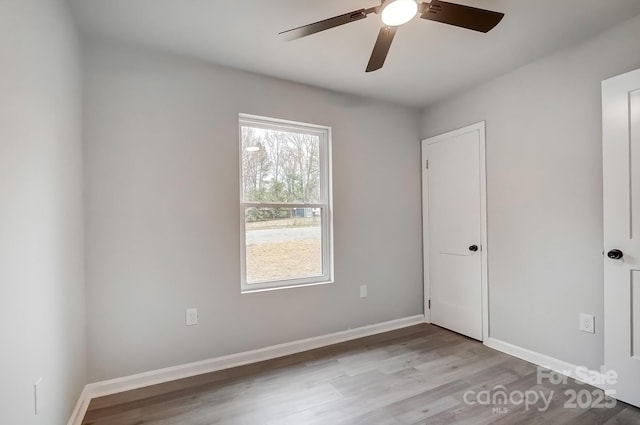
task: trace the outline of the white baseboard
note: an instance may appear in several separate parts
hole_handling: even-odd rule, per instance
[[[484,340],[484,344],[489,347],[521,359],[579,381],[606,390],[606,388],[599,383],[604,382],[601,371],[587,370],[584,366],[580,366],[567,362],[524,348],[490,337]],[[581,379],[584,377],[588,379]]]
[[[418,315],[347,330],[311,338],[276,345],[264,348],[166,368],[114,379],[93,383],[86,385],[67,425],[81,425],[91,399],[176,380],[281,357],[381,333],[408,327],[425,322],[425,315]]]

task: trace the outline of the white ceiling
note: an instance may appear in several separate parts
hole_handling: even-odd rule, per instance
[[[188,55],[216,63],[333,90],[382,99],[413,106],[425,106],[439,99],[497,76],[531,61],[596,34],[640,13],[640,0],[457,0],[462,4],[504,12],[507,16],[491,33],[483,34],[416,18],[399,29],[383,70],[368,74],[364,72],[381,24],[379,15],[372,14],[366,19],[287,43],[277,35],[281,31],[359,9],[378,5],[377,0],[82,0],[69,0],[83,31],[90,34]]]

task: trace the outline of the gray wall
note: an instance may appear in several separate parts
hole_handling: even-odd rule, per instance
[[[488,83],[429,108],[424,112],[422,136],[427,137],[483,120],[487,121],[487,157],[490,331],[492,337],[566,361],[595,368],[603,363],[603,277],[601,111],[600,81],[604,79],[640,67],[640,16],[584,44],[538,61]],[[579,312],[596,314],[596,335],[578,331]]]
[[[66,422],[85,382],[86,359],[85,351],[83,253],[81,108],[81,82],[78,41],[64,1],[60,0],[0,0],[0,348],[0,423],[10,425],[62,425]],[[33,384],[42,376],[41,411],[39,416],[34,415]]]
[[[347,96],[163,54],[93,43],[86,47],[86,177],[89,358],[91,381],[100,380],[272,345],[422,313],[422,297],[419,111],[351,96]],[[333,172],[335,227],[335,284],[240,295],[238,113],[247,113],[332,126],[333,130]],[[185,307],[198,307],[200,324],[194,327],[184,327]],[[360,284],[369,285],[369,298],[359,299]]]

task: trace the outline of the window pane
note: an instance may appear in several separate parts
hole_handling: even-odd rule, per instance
[[[243,197],[245,202],[282,202],[305,203],[321,203],[320,182],[320,137],[317,135],[241,126],[242,144],[242,177]]]
[[[246,230],[245,240],[246,246],[246,276],[248,284],[260,282],[323,276],[322,258],[321,217],[321,208],[245,208]]]

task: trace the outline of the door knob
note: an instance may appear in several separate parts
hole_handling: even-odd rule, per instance
[[[623,253],[621,250],[617,249],[610,250],[607,254],[608,257],[615,260],[618,260],[623,258]]]
[[[469,248],[470,251],[474,252],[478,251],[478,246],[476,245],[471,245]]]

